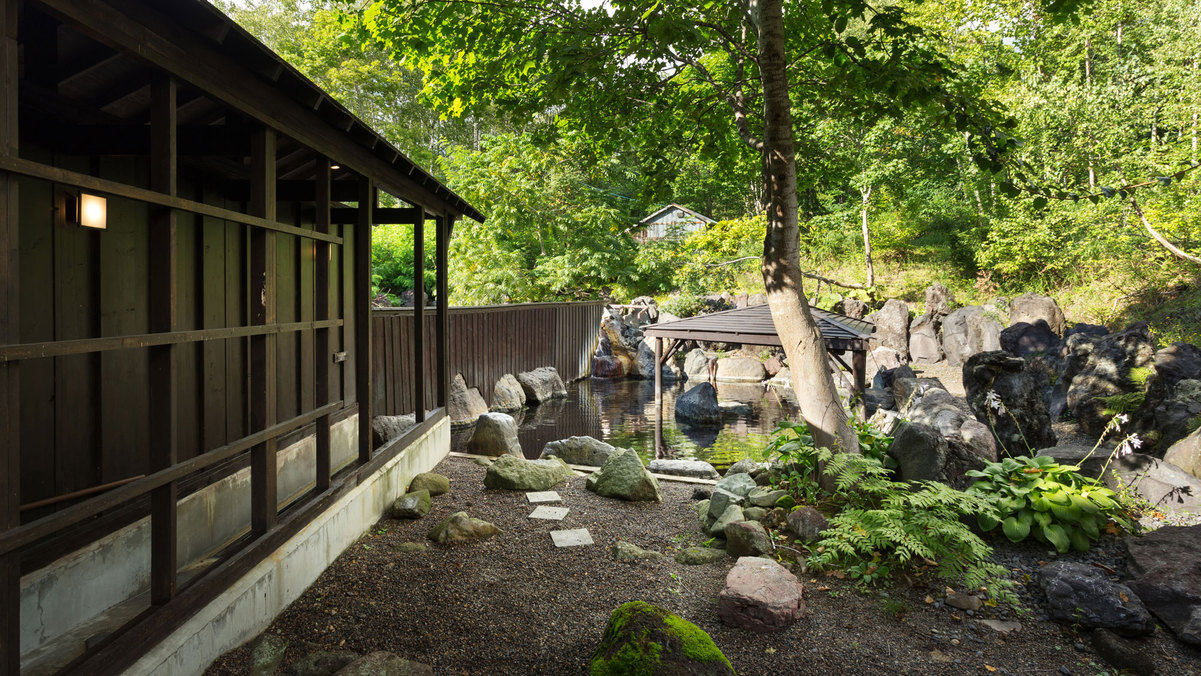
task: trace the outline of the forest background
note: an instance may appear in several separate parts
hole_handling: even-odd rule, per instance
[[[1068,21],[1044,21],[1034,4],[1004,0],[893,3],[967,76],[976,97],[993,103],[1017,124],[1007,132],[1022,142],[1007,160],[1068,199],[1034,199],[1015,190],[994,167],[973,160],[966,131],[903,113],[871,119],[797,101],[793,113],[811,141],[797,148],[812,188],[802,198],[802,268],[864,289],[814,284],[809,293],[822,308],[844,293],[865,299],[900,298],[920,304],[925,286],[941,281],[964,303],[1033,291],[1056,297],[1071,320],[1114,325],[1145,318],[1161,339],[1201,343],[1201,266],[1170,252],[1153,239],[1129,200],[1096,198],[1124,185],[1151,182],[1155,188],[1138,193],[1146,221],[1187,256],[1201,256],[1201,172],[1177,172],[1198,164],[1201,104],[1201,5],[1191,0],[1094,0]],[[701,126],[652,109],[645,114],[654,123],[599,135],[548,107],[519,116],[438,96],[416,59],[362,44],[338,0],[218,0],[223,10],[485,214],[486,222],[460,221],[450,248],[450,301],[460,305],[654,295],[677,315],[696,311],[701,293],[762,291],[763,189],[760,159],[739,141],[732,118],[717,111]],[[381,226],[374,235],[375,285],[394,299],[412,288],[412,227]],[[638,221],[667,203],[679,203],[719,221],[701,234],[640,244],[635,239]],[[871,273],[865,261],[865,234],[871,245]],[[425,290],[433,291],[432,260]]]

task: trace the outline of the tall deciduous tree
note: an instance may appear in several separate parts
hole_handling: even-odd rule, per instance
[[[820,445],[857,452],[857,441],[838,398],[823,343],[806,301],[799,255],[803,216],[815,212],[819,166],[802,162],[798,190],[798,159],[821,155],[813,129],[817,121],[831,115],[889,115],[910,108],[923,109],[935,122],[960,127],[983,157],[1008,143],[955,87],[954,74],[921,30],[909,24],[899,7],[872,8],[863,0],[823,0],[819,2],[764,0],[723,1],[615,0],[588,9],[575,0],[473,2],[468,0],[374,0],[354,16],[363,39],[427,73],[425,94],[452,116],[491,104],[519,118],[553,115],[557,124],[587,134],[596,144],[628,144],[648,150],[687,141],[698,147],[735,136],[760,157],[768,224],[763,253],[763,278],[776,326],[789,360],[801,409]]]

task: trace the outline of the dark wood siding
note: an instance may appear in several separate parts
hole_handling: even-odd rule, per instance
[[[565,382],[589,376],[604,303],[551,303],[449,308],[449,374],[461,373],[469,387],[477,387],[486,401],[491,402],[493,386],[506,373],[515,374],[543,366],[554,366]],[[374,310],[372,320],[375,349],[372,354],[374,411],[377,416],[413,413],[413,355],[412,350],[413,308]],[[428,307],[425,311],[424,373],[434,374],[436,361],[435,310]],[[426,407],[437,400],[437,382],[429,376],[424,384]]]

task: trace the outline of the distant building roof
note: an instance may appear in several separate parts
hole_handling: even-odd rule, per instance
[[[666,206],[649,215],[639,222],[644,225],[654,222],[665,216],[673,211],[679,211],[681,216],[686,215],[703,222],[709,224],[716,222],[715,220],[686,207],[674,203]]]

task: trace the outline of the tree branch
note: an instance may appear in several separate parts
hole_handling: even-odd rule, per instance
[[[1154,229],[1145,216],[1138,203],[1135,197],[1131,196],[1130,202],[1135,212],[1139,217],[1144,227],[1156,241],[1173,254],[1180,258],[1191,262],[1195,264],[1201,265],[1201,257],[1194,256],[1187,253],[1175,246]]]
[[[860,283],[843,283],[810,272],[806,272],[802,270],[800,274],[805,277],[829,284],[829,285],[836,286],[843,288],[863,290],[869,290],[873,287]]]

